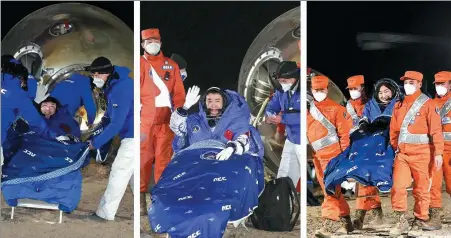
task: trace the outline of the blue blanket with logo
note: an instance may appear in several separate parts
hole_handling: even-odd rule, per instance
[[[89,163],[89,157],[87,156],[89,151],[87,143],[83,143],[67,141],[48,140],[36,135],[31,131],[24,134],[14,133],[8,135],[8,139],[4,144],[5,163],[2,169],[2,174],[1,187],[5,200],[9,206],[17,206],[18,199],[29,199],[38,200],[53,204],[58,204],[60,210],[67,212],[73,211],[77,206],[81,197],[82,178],[81,169]]]
[[[367,186],[376,186],[382,192],[388,192],[392,186],[392,168],[395,155],[394,151],[389,142],[389,130],[377,130],[373,132],[367,131],[357,131],[352,134],[351,139],[351,145],[343,152],[329,162],[324,173],[324,181],[327,194],[334,194],[336,185],[338,185],[349,178],[353,178],[360,183]]]
[[[149,210],[149,219],[152,229],[158,233],[168,233],[173,238],[179,237],[218,238],[222,237],[228,222],[239,222],[244,218],[250,215],[258,205],[258,198],[264,188],[264,170],[262,158],[257,155],[246,154],[242,155],[232,155],[228,161],[218,161],[214,157],[224,148],[224,144],[213,140],[209,140],[196,143],[177,153],[163,173],[159,181],[152,190],[152,204]]]

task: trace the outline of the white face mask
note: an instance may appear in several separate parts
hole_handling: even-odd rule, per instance
[[[316,92],[318,93],[313,93],[313,97],[314,97],[316,101],[320,102],[324,100],[327,96],[325,93],[321,92]]]
[[[102,88],[104,86],[105,82],[104,80],[100,78],[94,77],[93,79],[93,83],[97,86],[95,87]]]
[[[157,43],[150,43],[146,45],[145,44],[145,48],[146,52],[152,55],[156,55],[160,50],[161,45]]]
[[[355,100],[356,99],[360,98],[361,96],[361,92],[357,90],[350,90],[350,94],[351,98]]]
[[[448,89],[445,87],[441,85],[437,85],[439,86],[436,86],[436,91],[439,96],[443,96],[447,94],[448,93]]]
[[[409,84],[405,84],[404,87],[406,94],[407,95],[411,95],[415,93],[416,91],[416,87],[413,85]]]
[[[292,84],[285,84],[281,83],[282,89],[284,92],[285,92],[289,91],[292,86]]]

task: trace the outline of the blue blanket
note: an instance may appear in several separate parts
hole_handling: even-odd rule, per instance
[[[326,191],[329,194],[334,194],[336,185],[338,185],[349,178],[353,178],[360,183],[367,186],[376,186],[380,191],[385,192],[390,191],[392,184],[392,168],[395,154],[389,142],[389,130],[378,130],[374,132],[363,132],[357,131],[352,134],[351,139],[351,146],[335,158],[330,161],[324,174]]]
[[[81,198],[81,186],[82,182],[81,169],[89,163],[87,143],[80,143],[67,141],[47,140],[32,133],[22,134],[15,143],[10,143],[5,151],[8,156],[2,169],[2,179],[1,188],[5,199],[8,205],[13,206],[17,206],[17,199],[30,199],[44,201],[50,203],[59,205],[59,209],[66,212],[70,212],[76,208]],[[13,153],[12,148],[17,152]]]
[[[152,229],[158,233],[168,233],[173,238],[182,237],[213,238],[222,236],[228,222],[235,222],[251,214],[258,204],[258,198],[264,187],[264,169],[261,156],[247,154],[239,156],[234,154],[228,161],[217,161],[214,156],[222,150],[224,144],[212,140],[199,142],[177,153],[162,175],[159,181],[152,190],[152,204],[149,210],[149,219]]]

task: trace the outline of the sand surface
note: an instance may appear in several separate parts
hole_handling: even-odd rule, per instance
[[[364,222],[364,230],[356,231],[344,236],[333,236],[336,237],[345,238],[368,237],[366,238],[375,237],[388,237],[390,226],[396,223],[391,205],[390,197],[381,197],[382,207],[384,215],[385,224],[375,227],[368,227],[369,216],[367,215]],[[447,193],[443,192],[442,194],[443,210],[444,219],[442,221],[443,230],[427,232],[421,232],[420,237],[424,238],[441,237],[451,237],[451,198]],[[314,237],[314,232],[321,227],[322,223],[321,214],[321,207],[307,207],[308,212],[307,217],[308,226],[307,227],[308,237]],[[414,200],[411,192],[409,192],[408,201],[408,206],[409,210],[407,214],[410,224],[413,220],[413,208]],[[347,200],[351,208],[351,217],[354,218],[355,212],[355,198]],[[404,238],[411,237],[406,234],[400,237]]]

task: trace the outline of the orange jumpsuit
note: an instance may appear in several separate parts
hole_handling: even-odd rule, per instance
[[[446,192],[451,195],[451,141],[445,141],[444,146],[443,163],[442,168],[434,171],[432,181],[431,194],[430,192],[431,197],[430,208],[442,208],[442,200],[441,193],[443,178],[445,179],[446,188]],[[451,93],[449,93],[442,98],[436,97],[434,100],[439,108],[441,109],[449,98],[451,98]],[[451,132],[451,124],[442,125],[443,132]],[[445,116],[451,118],[451,111]]]
[[[394,107],[393,113],[390,125],[390,142],[395,151],[398,151],[394,162],[393,177],[393,184],[391,194],[392,207],[394,211],[404,212],[407,211],[407,189],[411,183],[413,176],[414,184],[413,193],[415,201],[414,210],[414,216],[422,220],[428,220],[428,213],[430,202],[429,188],[430,184],[429,166],[435,155],[442,155],[444,148],[444,141],[441,126],[441,120],[437,110],[436,104],[433,100],[429,100],[422,106],[414,119],[408,126],[408,131],[413,134],[427,134],[432,139],[432,143],[426,144],[414,144],[404,143],[398,144],[398,140],[402,123],[407,113],[417,98],[421,95],[421,91],[418,91],[413,94],[406,96],[403,102],[397,102]]]
[[[172,142],[175,136],[169,127],[171,112],[170,107],[155,107],[155,96],[159,95],[160,91],[153,82],[153,78],[148,74],[152,66],[166,86],[169,92],[173,109],[183,106],[185,99],[185,91],[178,65],[174,61],[167,57],[165,57],[161,51],[158,55],[154,56],[146,53],[141,58],[141,75],[144,76],[141,86],[141,99],[143,104],[141,121],[142,129],[141,133],[147,133],[147,139],[141,142],[140,151],[141,160],[140,173],[140,192],[147,192],[151,173],[152,165],[155,160],[154,175],[155,184],[157,183],[168,163],[169,163],[173,153],[172,148]],[[146,95],[145,91],[152,89],[155,91]],[[155,108],[155,113],[152,113],[152,108]],[[146,114],[150,118],[145,118]]]
[[[336,221],[341,217],[349,215],[350,211],[349,206],[342,195],[340,185],[337,186],[335,195],[331,196],[326,193],[324,185],[324,171],[326,168],[329,161],[338,155],[348,147],[350,143],[349,133],[352,126],[352,120],[350,116],[346,111],[345,107],[342,106],[328,98],[321,102],[315,102],[315,104],[318,109],[336,128],[339,139],[339,142],[328,146],[318,151],[313,152],[313,156],[316,175],[325,197],[322,207],[322,217],[325,218]],[[310,143],[311,143],[325,137],[328,133],[327,129],[318,121],[313,118],[309,112],[307,115],[307,136]]]
[[[362,98],[359,98],[355,100],[349,100],[349,101],[353,107],[359,117],[362,117],[365,106],[365,103]]]
[[[364,186],[358,183],[357,182],[358,190],[358,196],[356,200],[356,209],[361,210],[366,210],[366,211],[380,207],[381,207],[381,203],[377,188],[373,186]],[[365,106],[365,102],[360,98],[355,100],[350,100],[350,102],[359,117],[362,117]],[[362,196],[375,196],[373,197],[360,197]]]

